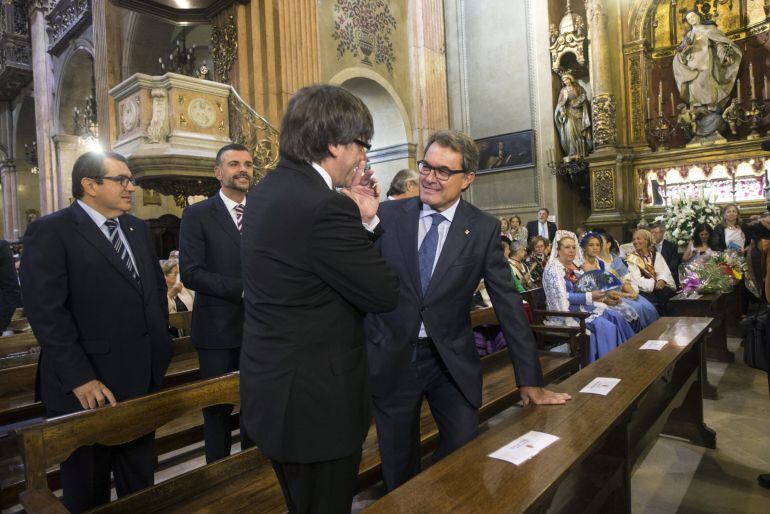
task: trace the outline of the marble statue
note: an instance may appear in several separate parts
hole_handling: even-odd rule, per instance
[[[581,156],[585,156],[592,147],[590,111],[590,101],[584,88],[575,80],[573,75],[569,73],[564,73],[561,78],[563,85],[558,97],[557,104],[554,114],[554,118],[559,134],[562,149],[564,154],[567,158]]]
[[[742,56],[740,49],[710,20],[703,20],[697,12],[691,11],[686,14],[686,19],[691,29],[685,34],[673,60],[673,71],[680,96],[694,111],[704,113],[721,111],[727,103],[735,82]]]

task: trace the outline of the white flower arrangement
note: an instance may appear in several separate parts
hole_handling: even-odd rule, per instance
[[[722,222],[721,209],[715,205],[714,199],[705,199],[702,190],[699,198],[692,199],[682,195],[672,203],[665,213],[655,218],[655,222],[659,222],[664,225],[667,239],[679,246],[687,245],[691,239],[694,228],[699,223],[708,223],[712,228]]]

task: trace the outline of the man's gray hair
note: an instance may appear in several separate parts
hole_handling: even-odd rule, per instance
[[[418,184],[419,182],[419,175],[416,171],[409,169],[401,169],[394,177],[386,194],[390,197],[405,193],[407,188],[407,184],[411,182]]]

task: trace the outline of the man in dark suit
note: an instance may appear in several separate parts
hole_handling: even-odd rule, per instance
[[[676,245],[672,242],[665,239],[665,229],[661,223],[655,223],[650,226],[650,231],[654,238],[657,252],[662,255],[671,272],[677,286],[679,285],[679,276],[678,269],[681,262],[681,258]]]
[[[89,152],[77,158],[72,175],[72,195],[76,200],[70,207],[41,218],[30,225],[25,235],[20,274],[25,312],[41,348],[37,381],[38,391],[49,417],[100,407],[146,394],[160,386],[168,366],[173,350],[168,328],[166,285],[145,223],[127,213],[131,208],[134,182],[125,160],[120,154]],[[60,464],[65,506],[72,512],[80,512],[110,501],[110,471],[114,474],[118,497],[152,485],[154,461],[152,433],[118,446],[93,445],[79,448]]]
[[[378,212],[384,232],[376,244],[385,260],[399,275],[401,287],[398,307],[392,312],[367,316],[366,324],[370,377],[384,482],[389,491],[416,475],[420,466],[419,421],[423,396],[427,398],[440,433],[440,442],[433,459],[441,459],[476,436],[478,428],[478,409],[481,403],[482,371],[469,320],[469,313],[474,292],[483,278],[504,334],[524,403],[564,403],[570,396],[545,390],[535,341],[500,244],[500,221],[461,199],[461,193],[473,182],[478,161],[478,149],[473,140],[461,132],[447,131],[434,134],[427,143],[424,160],[419,161],[420,197],[382,203]]]
[[[12,250],[9,243],[4,240],[0,240],[0,333],[4,332],[7,328],[13,316],[15,310],[20,301],[20,288]]]
[[[551,242],[553,242],[557,230],[557,226],[555,223],[548,221],[549,211],[546,207],[541,207],[537,212],[538,219],[528,222],[527,225],[528,237],[531,238],[535,236],[539,236],[543,237]]]
[[[244,145],[230,144],[220,149],[215,160],[215,175],[221,186],[219,192],[210,198],[186,208],[183,214],[180,231],[180,271],[182,283],[196,292],[192,314],[191,341],[198,351],[201,379],[207,379],[238,370],[243,328],[243,289],[241,275],[241,230],[246,198],[253,176],[252,155]],[[229,455],[231,450],[231,421],[232,405],[218,405],[203,409],[206,462],[210,463]],[[241,444],[244,449],[253,445],[241,426]]]
[[[366,313],[393,310],[398,296],[398,279],[370,242],[382,231],[376,216],[380,186],[363,170],[373,128],[371,115],[361,100],[337,86],[318,85],[302,89],[293,95],[281,124],[279,165],[250,191],[243,229],[241,252],[244,284],[245,320],[241,360],[241,399],[245,428],[262,452],[271,459],[290,513],[349,513],[363,444],[371,422],[362,318]],[[343,187],[340,195],[334,187]]]

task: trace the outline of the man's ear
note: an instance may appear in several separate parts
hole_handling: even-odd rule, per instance
[[[92,197],[96,196],[96,186],[97,184],[95,180],[86,177],[82,177],[80,182],[84,192],[84,196]]]
[[[472,183],[475,179],[476,174],[475,173],[469,173],[465,174],[463,181],[462,191],[465,191]]]
[[[343,145],[333,144],[329,144],[328,147],[328,151],[330,155],[332,158],[336,158],[339,154],[341,150],[340,147]]]

